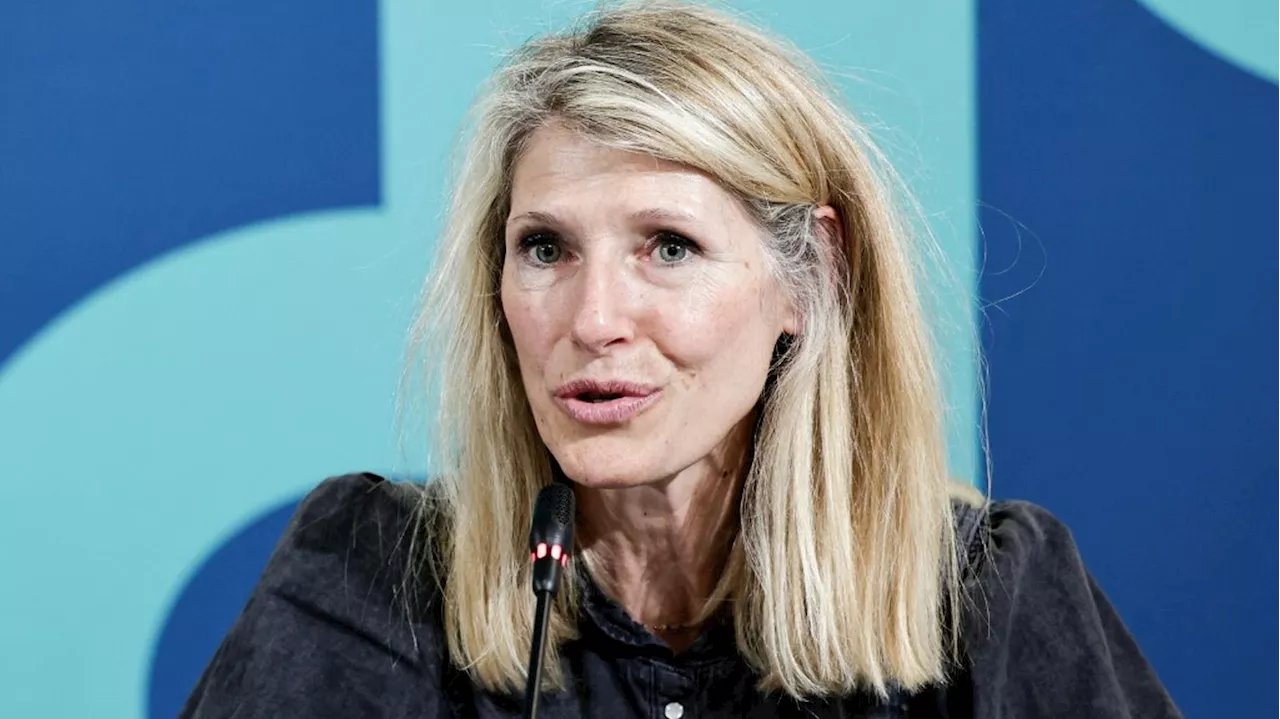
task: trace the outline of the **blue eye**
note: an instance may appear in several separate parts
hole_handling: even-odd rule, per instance
[[[696,246],[693,241],[673,233],[661,233],[658,238],[658,242],[655,252],[658,260],[663,263],[670,264],[677,264],[686,260],[692,251],[696,250]]]
[[[557,238],[553,235],[541,234],[533,234],[520,239],[519,248],[521,253],[532,258],[536,264],[554,264],[560,261],[563,254],[563,250]]]
[[[560,258],[561,254],[561,250],[558,245],[545,242],[534,246],[533,251],[534,257],[540,262],[546,264],[551,264],[557,262]]]

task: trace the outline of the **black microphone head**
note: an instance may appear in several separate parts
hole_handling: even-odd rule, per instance
[[[530,549],[533,566],[532,584],[535,595],[555,595],[558,590],[562,569],[567,566],[573,549],[575,514],[575,497],[570,487],[556,483],[543,488],[536,498],[530,532]]]
[[[563,552],[571,552],[573,547],[575,518],[575,496],[571,488],[565,484],[555,483],[543,488],[536,497],[530,531],[529,550],[535,553],[540,543],[549,546],[560,546]]]

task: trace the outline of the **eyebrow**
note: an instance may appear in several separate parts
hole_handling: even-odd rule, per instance
[[[649,208],[637,211],[629,215],[629,219],[643,221],[693,221],[697,219],[694,215],[681,211],[662,208]],[[560,224],[559,219],[553,214],[537,211],[529,211],[510,217],[507,221],[508,226],[522,220],[531,220],[547,224]]]
[[[678,221],[692,221],[696,219],[693,215],[682,211],[659,208],[652,208],[641,210],[631,214],[629,219],[638,220],[655,220]]]

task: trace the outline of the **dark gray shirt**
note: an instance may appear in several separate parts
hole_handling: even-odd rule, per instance
[[[719,717],[1011,717],[1177,717],[1177,710],[1117,614],[1082,563],[1067,528],[1046,511],[1023,501],[993,503],[975,537],[987,543],[970,568],[968,609],[963,619],[964,662],[947,684],[913,694],[893,693],[887,700],[861,694],[800,702],[780,694],[757,692],[755,676],[737,651],[730,622],[712,623],[687,651],[675,655],[587,579],[578,639],[564,645],[560,658],[569,678],[568,690],[543,696],[538,715],[547,719],[588,716],[700,719]],[[406,603],[407,548],[414,516],[411,491],[370,474],[341,476],[324,482],[304,500],[276,549],[255,591],[199,681],[181,716],[193,718],[250,717],[520,717],[523,698],[480,691],[448,660],[437,596],[430,591]]]

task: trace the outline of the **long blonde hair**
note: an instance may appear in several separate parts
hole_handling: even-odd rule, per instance
[[[909,244],[911,236],[889,193],[899,183],[860,124],[834,101],[835,93],[801,52],[741,21],[705,8],[673,3],[629,3],[596,10],[576,30],[532,40],[512,53],[483,92],[453,189],[439,253],[414,340],[432,363],[439,406],[432,460],[441,475],[431,496],[445,524],[432,539],[442,567],[445,622],[450,659],[486,690],[512,690],[523,685],[532,626],[526,536],[533,496],[552,479],[549,455],[535,429],[498,299],[513,169],[530,134],[550,121],[562,123],[604,145],[669,160],[704,171],[742,201],[765,231],[770,268],[801,309],[802,327],[781,356],[760,407],[759,430],[741,501],[740,530],[715,596],[730,601],[740,651],[760,676],[761,688],[806,697],[899,686],[910,690],[945,678],[954,639],[958,578],[938,387]],[[548,644],[554,649],[575,635],[578,590],[572,578],[554,610]],[[814,208],[833,205],[843,224],[844,245],[837,248],[814,220]],[[549,682],[562,685],[558,662],[548,662]]]

